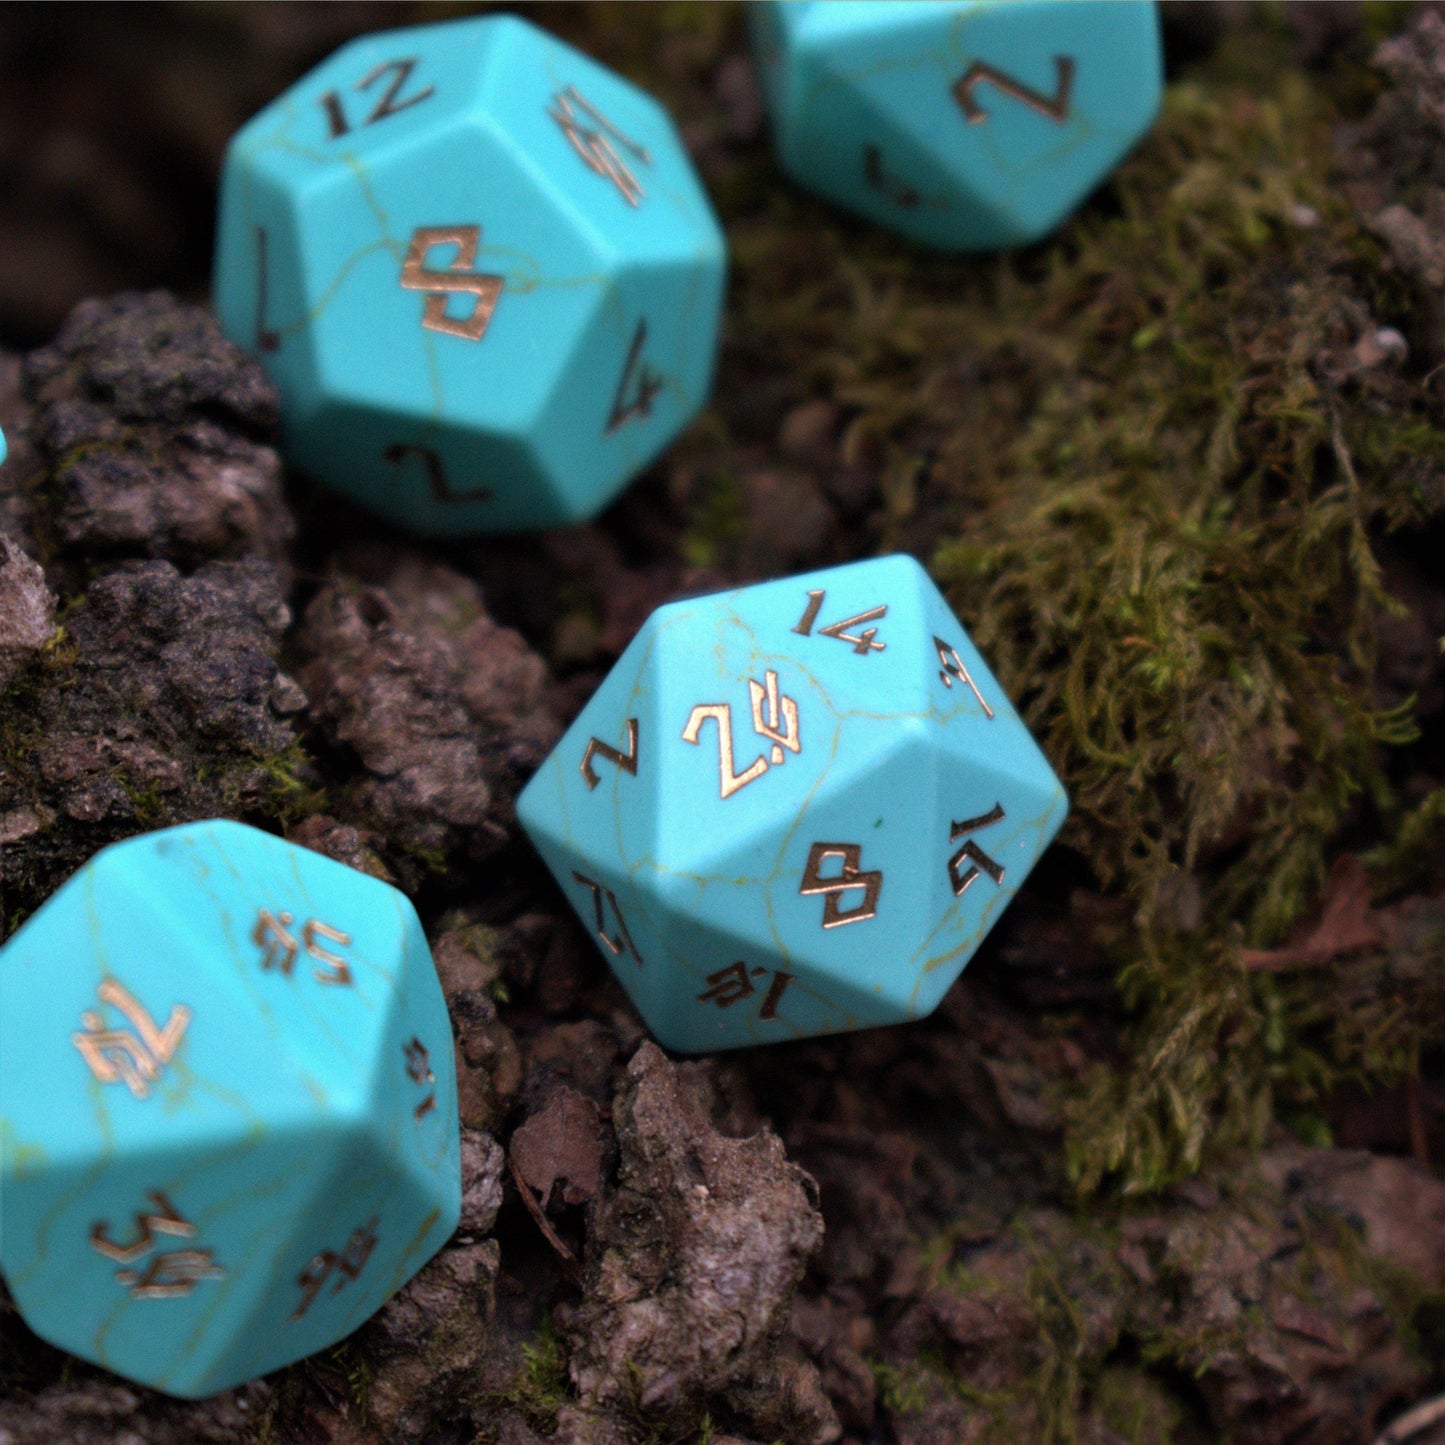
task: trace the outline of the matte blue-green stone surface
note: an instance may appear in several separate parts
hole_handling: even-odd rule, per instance
[[[1158,15],[1153,0],[781,0],[749,6],[750,25],[781,166],[798,183],[919,242],[949,250],[988,250],[1037,240],[1063,221],[1145,133],[1158,110],[1163,83]]]
[[[456,1227],[461,1199],[453,1037],[431,956],[412,904],[396,889],[310,851],[238,823],[214,820],[141,836],[105,849],[82,868],[0,949],[0,1268],[27,1323],[51,1343],[135,1380],[179,1396],[203,1397],[328,1346],[357,1327],[432,1256]]]
[[[214,286],[215,305],[227,335],[256,354],[283,394],[283,443],[291,462],[414,532],[448,535],[537,528],[591,516],[665,447],[706,400],[714,361],[725,265],[722,232],[670,119],[652,98],[589,58],[513,15],[496,15],[371,35],[343,47],[249,122],[233,139],[224,166]],[[454,328],[484,321],[477,336]]]
[[[652,615],[518,801],[520,821],[653,1031],[666,1046],[687,1052],[743,1046],[918,1018],[932,1012],[1056,833],[1068,809],[1063,788],[943,598],[914,559],[895,555],[665,606]]]

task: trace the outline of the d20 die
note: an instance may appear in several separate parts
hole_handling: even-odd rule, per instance
[[[180,1396],[201,1397],[300,1358],[350,1333],[432,1256],[456,1226],[461,1201],[454,1059],[447,1010],[415,910],[397,889],[247,826],[216,820],[144,835],[105,849],[75,874],[0,951],[0,1265],[21,1313],[42,1338],[124,1376]]]
[[[451,534],[543,527],[593,515],[670,441],[706,399],[714,359],[725,263],[723,235],[684,149],[662,107],[617,75],[515,16],[496,15],[374,35],[349,43],[250,121],[232,140],[224,168],[214,286],[217,311],[228,336],[254,350],[282,393],[284,449],[296,465],[415,532]]]
[[[775,149],[782,167],[796,182],[917,241],[949,250],[996,249],[1034,241],[1060,224],[1149,128],[1161,101],[1162,67],[1158,17],[1152,0],[832,0],[828,3],[784,2],[749,6],[754,46],[772,119]]]
[[[669,1047],[690,1052],[834,1032],[919,1017],[934,1009],[1062,823],[1068,805],[1061,785],[942,597],[914,559],[898,555],[662,607],[650,618],[518,801],[520,821],[653,1031]]]

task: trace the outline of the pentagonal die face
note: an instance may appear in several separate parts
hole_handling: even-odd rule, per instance
[[[294,1360],[351,1332],[432,1255],[456,1225],[460,1196],[455,1084],[447,1011],[414,909],[396,889],[241,824],[214,822],[188,825],[113,845],[84,866],[0,951],[0,1266],[21,1312],[36,1332],[62,1348],[173,1395],[202,1397]]]
[[[909,557],[889,557],[665,607],[654,614],[518,801],[519,818],[653,1031],[670,1047],[691,1052],[841,1031],[922,1016],[935,1007],[1062,823],[1067,804],[1062,788],[984,663],[922,569]]]
[[[831,0],[825,3],[755,4],[749,8],[755,49],[770,107],[779,162],[797,182],[918,241],[950,250],[995,249],[1033,241],[1055,228],[1112,169],[1146,131],[1158,110],[1163,80],[1158,18],[1153,0],[974,0],[970,3],[937,3],[933,0]]]
[[[674,128],[657,103],[616,75],[516,17],[502,15],[374,35],[343,48],[256,117],[233,139],[225,164],[214,290],[226,334],[256,353],[282,392],[285,445],[295,464],[415,532],[438,534],[512,530],[557,524],[593,514],[664,447],[703,403],[710,384],[724,276],[723,236]]]

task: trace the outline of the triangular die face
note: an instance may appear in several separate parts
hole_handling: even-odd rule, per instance
[[[669,874],[665,881],[670,933],[694,974],[705,978],[737,959],[786,971],[815,995],[808,1014],[827,1031],[889,1023],[909,1017],[916,982],[908,973],[930,923],[933,890],[918,861],[919,839],[926,836],[937,806],[930,724],[916,721],[859,732],[872,746],[814,790],[798,812],[758,817],[748,835],[719,837],[707,866]],[[791,1000],[774,1034],[784,1036],[802,1001]],[[840,750],[850,754],[855,735],[844,732]]]
[[[977,752],[944,745],[937,752],[938,810],[926,834],[927,878],[934,895],[928,911],[937,922],[925,945],[930,958],[927,984],[919,999],[920,1006],[932,1009],[1001,916],[1060,827],[1068,810],[1064,791],[1019,723],[1015,733],[998,733],[986,760]]]
[[[847,572],[835,569],[666,607],[657,614],[656,676],[665,785],[660,798],[660,845],[673,872],[706,869],[717,852],[748,841],[763,827],[793,816],[842,769],[859,769],[871,754],[891,747],[890,730],[923,715],[915,565],[906,559],[885,559]]]

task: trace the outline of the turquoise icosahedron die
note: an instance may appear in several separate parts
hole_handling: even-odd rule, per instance
[[[922,1017],[935,1008],[1057,831],[1068,808],[1063,788],[943,598],[914,559],[895,555],[665,606],[652,615],[518,801],[520,821],[654,1033],[666,1046],[689,1053],[829,1033]]]
[[[705,402],[713,369],[725,266],[723,234],[673,125],[658,103],[619,76],[523,20],[503,14],[371,35],[346,45],[251,120],[231,141],[223,173],[213,296],[225,333],[256,353],[283,396],[283,444],[292,463],[401,525],[421,534],[463,534],[545,527],[594,515],[665,446]]]
[[[453,1045],[445,1003],[415,910],[399,891],[320,855],[240,824],[214,820],[141,836],[105,849],[84,866],[0,949],[0,1267],[23,1317],[47,1341],[129,1378],[179,1396],[202,1397],[324,1348],[355,1329],[432,1256],[456,1226],[461,1201]]]
[[[921,243],[949,250],[975,251],[1017,246],[1038,239],[1062,222],[1146,132],[1159,108],[1163,77],[1158,15],[1153,0],[827,0],[782,0],[748,7],[754,48],[771,114],[775,151],[784,170],[801,185]]]

